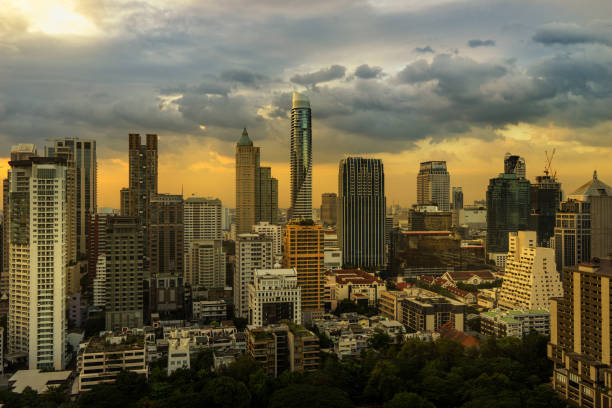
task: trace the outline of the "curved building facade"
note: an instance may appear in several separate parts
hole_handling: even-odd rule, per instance
[[[312,219],[312,143],[311,120],[311,112],[310,103],[308,97],[294,91],[292,97],[291,122],[291,149],[290,153],[291,179],[291,203],[289,215],[289,219]]]

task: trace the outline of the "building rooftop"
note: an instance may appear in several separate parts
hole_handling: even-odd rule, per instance
[[[354,270],[334,270],[330,272],[331,275],[336,277],[336,282],[340,284],[346,284],[350,283],[355,284],[369,284],[376,283],[383,284],[383,281],[372,274],[361,270],[356,269]]]
[[[305,95],[297,92],[293,92],[292,97],[292,108],[310,108],[310,104],[308,96]]]
[[[474,276],[477,276],[482,279],[489,280],[495,280],[495,276],[493,274],[490,270],[477,270],[473,271],[448,271],[447,274],[455,281],[464,281],[468,280]]]
[[[67,382],[71,374],[71,371],[64,371],[42,372],[38,369],[34,369],[30,370],[18,370],[9,380],[9,384],[13,387],[12,391],[18,393],[23,392],[26,387],[30,387],[33,390],[42,393],[52,386],[58,386]]]
[[[598,171],[594,171],[593,178],[569,195],[569,198],[576,198],[585,200],[586,198],[594,196],[612,196],[612,188],[598,179],[597,172]]]
[[[105,335],[91,338],[84,349],[86,353],[106,352],[123,351],[138,348],[144,348],[144,335],[140,334],[107,334]]]

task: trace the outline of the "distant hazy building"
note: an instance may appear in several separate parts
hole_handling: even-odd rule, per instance
[[[77,252],[85,255],[87,246],[87,227],[91,215],[96,214],[97,208],[97,164],[96,141],[91,139],[64,138],[54,140],[54,145],[45,147],[45,155],[48,157],[55,156],[63,150],[70,150],[75,169],[76,213],[76,234]]]
[[[292,99],[291,120],[290,174],[290,206],[288,219],[312,219],[312,137],[311,114],[310,102],[307,96],[293,91]]]
[[[463,194],[462,187],[452,187],[452,209],[456,211],[463,209]]]
[[[528,180],[519,177],[513,173],[502,173],[496,178],[490,179],[487,194],[487,224],[486,249],[490,257],[494,254],[499,253],[504,254],[508,252],[508,233],[523,230],[527,230],[529,226],[530,204],[530,184]]]
[[[548,247],[551,239],[554,235],[555,222],[556,214],[559,209],[561,201],[561,184],[554,177],[547,175],[536,177],[536,182],[531,184],[530,193],[531,210],[530,213],[530,229],[537,232],[538,245]]]
[[[257,195],[259,202],[258,209],[259,211],[256,218],[256,222],[261,222],[278,223],[278,180],[271,176],[271,167],[259,167],[259,187]]]
[[[234,301],[235,315],[239,317],[248,318],[248,295],[249,285],[253,282],[255,270],[262,269],[272,269],[274,263],[273,244],[271,239],[261,235],[251,233],[249,234],[239,234],[236,241],[236,264],[233,282],[234,288]]]
[[[506,267],[498,305],[505,310],[522,309],[548,309],[550,298],[563,295],[559,274],[556,269],[554,250],[550,248],[538,247],[536,231],[520,231],[509,234],[509,251],[506,260]]]
[[[254,280],[249,286],[249,324],[259,327],[271,324],[277,324],[287,320],[299,324],[301,323],[301,292],[297,280],[297,272],[293,269],[269,269],[265,270],[256,270],[254,274]]]
[[[339,168],[338,195],[338,238],[343,257],[343,262],[354,267],[378,267],[385,265],[385,226],[386,204],[383,162],[378,159],[369,159],[357,157],[349,157],[340,161]]]
[[[57,370],[63,369],[65,363],[67,322],[66,315],[66,218],[67,214],[66,202],[67,164],[64,158],[28,156],[25,160],[10,160],[9,181],[9,255],[10,259],[9,276],[9,298],[8,331],[9,353],[27,353],[30,369],[51,368]]]
[[[504,173],[509,174],[516,174],[518,178],[522,179],[526,178],[526,163],[524,158],[517,155],[513,155],[507,152],[504,157]]]
[[[143,255],[144,251],[143,244],[143,232],[137,217],[114,216],[107,218],[105,235],[106,239],[104,250],[106,257],[106,330],[120,329],[124,327],[134,328],[143,326],[143,282],[144,276]]]
[[[321,205],[320,212],[321,223],[325,226],[335,226],[337,222],[337,193],[322,193],[322,201]]]
[[[447,170],[446,161],[429,161],[420,163],[420,170],[417,176],[417,205],[433,205],[437,206],[439,211],[450,211],[450,175]]]
[[[313,223],[312,221],[305,220],[303,221],[295,221],[286,225],[284,238],[283,257],[283,266],[286,268],[296,268],[298,275],[298,284],[301,288],[302,300],[302,310],[306,311],[319,310],[323,310],[324,275],[324,230],[322,226]]]

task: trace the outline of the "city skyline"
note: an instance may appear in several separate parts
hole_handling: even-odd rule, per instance
[[[451,185],[464,187],[465,203],[482,198],[489,179],[501,172],[497,158],[508,151],[526,158],[529,180],[542,173],[545,165],[544,150],[558,149],[553,164],[566,191],[572,191],[595,169],[603,179],[612,179],[611,148],[605,143],[612,127],[609,112],[612,52],[610,28],[597,19],[610,13],[610,4],[594,1],[584,8],[567,1],[516,2],[436,1],[424,5],[413,2],[380,1],[342,2],[318,5],[297,16],[281,3],[220,5],[190,2],[135,4],[57,1],[53,10],[45,1],[11,2],[1,11],[3,40],[0,57],[4,62],[0,78],[0,140],[7,148],[0,171],[6,172],[9,145],[34,142],[42,152],[46,139],[70,136],[97,140],[99,175],[99,207],[119,207],[119,189],[127,185],[127,155],[124,142],[127,133],[156,133],[160,136],[159,191],[219,197],[225,205],[232,206],[233,145],[243,127],[247,127],[254,142],[266,152],[266,161],[279,181],[279,206],[289,207],[289,182],[288,169],[290,92],[307,93],[313,107],[313,206],[317,208],[322,192],[334,192],[334,172],[343,154],[371,153],[384,160],[389,203],[408,205],[416,201],[412,183],[420,161],[445,160],[452,175]],[[236,5],[249,12],[234,13]]]

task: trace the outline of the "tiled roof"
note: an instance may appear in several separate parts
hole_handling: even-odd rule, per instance
[[[350,283],[355,284],[372,284],[374,283],[383,284],[382,280],[371,274],[361,270],[335,270],[330,273],[336,278],[336,282],[340,284],[346,284]]]
[[[482,279],[489,280],[495,280],[495,277],[491,271],[487,270],[478,270],[476,271],[452,271],[447,272],[450,277],[455,281],[462,281],[469,280],[472,276],[477,276]]]

